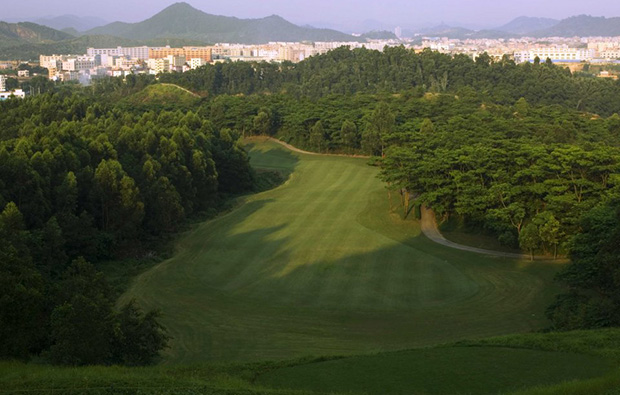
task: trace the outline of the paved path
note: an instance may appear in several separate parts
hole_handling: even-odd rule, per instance
[[[422,213],[421,224],[421,229],[425,236],[436,243],[452,248],[496,257],[502,257],[514,259],[531,259],[531,256],[527,254],[512,253],[490,250],[469,246],[459,244],[446,239],[441,233],[438,228],[433,210],[424,206],[421,209]],[[337,154],[327,154],[305,151],[297,148],[280,140],[270,137],[267,138],[295,152],[311,155],[332,156],[338,156],[362,158],[371,158],[368,156]],[[534,256],[534,260],[548,260],[551,258],[544,256]]]
[[[421,219],[421,229],[425,236],[437,243],[448,247],[460,250],[478,253],[486,255],[516,259],[531,259],[530,255],[525,254],[502,252],[473,247],[459,244],[446,239],[440,232],[438,228],[433,210],[424,206],[421,209],[422,218]],[[549,260],[549,257],[541,256],[535,256],[534,259],[539,260]]]

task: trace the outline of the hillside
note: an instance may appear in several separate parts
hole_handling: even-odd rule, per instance
[[[571,37],[578,36],[582,37],[597,36],[620,36],[620,17],[609,18],[601,17],[595,17],[587,15],[581,15],[568,18],[561,21],[557,24],[547,29],[540,30],[533,33],[536,37]]]
[[[491,394],[545,394],[550,395],[615,394],[620,381],[616,373],[618,360],[620,332],[616,329],[540,334],[527,334],[421,349],[356,356],[326,358],[322,357],[272,362],[225,364],[162,365],[149,367],[61,367],[19,362],[0,362],[0,386],[5,393],[104,394],[116,393],[129,394],[265,394],[340,394],[359,395],[371,393],[382,394],[445,394],[462,393]]]
[[[476,31],[460,27],[453,27],[443,24],[432,28],[420,30],[418,33],[428,37],[447,37],[453,39],[469,39],[490,38],[494,39],[501,38],[510,38],[515,35],[503,31],[493,30],[484,30]]]
[[[101,18],[97,17],[81,17],[74,15],[63,15],[61,16],[36,19],[32,22],[58,30],[63,30],[69,28],[73,29],[78,32],[82,32],[100,26],[107,24],[108,22]]]
[[[176,85],[168,84],[158,84],[149,86],[145,89],[123,99],[121,102],[134,108],[138,107],[153,108],[168,108],[172,109],[181,108],[189,108],[197,103],[199,96],[187,90]]]
[[[178,254],[135,279],[123,300],[137,298],[147,308],[161,308],[164,323],[174,338],[165,354],[167,362],[182,363],[292,358],[307,355],[336,355],[430,345],[469,337],[529,331],[545,326],[544,309],[556,289],[551,280],[560,266],[542,262],[534,266],[513,260],[490,258],[443,247],[422,237],[418,222],[401,220],[397,213],[390,214],[384,187],[365,159],[299,154],[258,138],[249,141],[251,163],[255,169],[277,170],[291,176],[286,184],[276,189],[246,198],[246,203],[227,215],[200,225],[178,241]]]
[[[493,30],[505,32],[517,35],[527,35],[537,31],[550,28],[558,24],[559,20],[547,18],[542,18],[521,16],[513,20],[506,24],[496,28]]]
[[[491,30],[484,30],[476,31],[460,27],[453,27],[444,24],[431,28],[418,31],[418,33],[427,36],[447,37],[455,39],[500,38],[510,38],[520,36],[549,37],[569,37],[620,36],[620,17],[610,18],[581,15],[572,17],[559,21],[547,18],[519,17],[504,25]]]
[[[207,42],[225,42],[255,44],[273,41],[357,41],[355,37],[334,30],[324,29],[318,29],[297,26],[275,15],[259,19],[242,19],[208,14],[192,7],[186,3],[176,3],[147,20],[137,23],[130,23],[116,22],[90,30],[85,34],[92,34],[115,35],[129,39],[140,40],[165,37],[170,38],[181,38],[201,40]]]
[[[383,30],[375,30],[368,32],[361,35],[361,38],[372,40],[397,40],[398,38],[394,33],[389,31]]]
[[[29,22],[10,23],[4,22],[0,22],[0,48],[4,48],[24,44],[40,44],[57,42],[74,38],[72,35],[44,26]]]

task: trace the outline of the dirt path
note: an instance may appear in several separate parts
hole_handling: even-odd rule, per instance
[[[427,207],[423,206],[422,209],[421,229],[425,236],[437,243],[448,247],[460,250],[478,253],[491,256],[515,259],[530,259],[530,255],[489,250],[459,244],[446,239],[440,232],[438,228],[433,210]],[[541,256],[535,256],[534,260],[549,260],[549,257]]]
[[[162,83],[159,85],[166,86],[170,86],[175,87],[190,94],[195,97],[200,98],[201,96],[195,93],[190,91],[187,89],[175,84],[167,83]]]
[[[267,140],[273,141],[287,148],[292,151],[299,153],[310,155],[321,156],[337,156],[341,157],[360,158],[369,159],[371,156],[358,155],[336,154],[323,153],[319,153],[302,150],[282,141],[272,137],[266,137]]]

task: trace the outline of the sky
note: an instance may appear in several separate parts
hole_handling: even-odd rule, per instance
[[[581,14],[612,17],[620,15],[620,0],[600,0],[593,2],[581,0],[185,0],[192,6],[207,13],[245,18],[255,18],[277,14],[295,23],[331,26],[335,27],[356,26],[367,20],[377,20],[389,26],[418,27],[431,26],[444,22],[448,24],[482,28],[499,26],[519,16],[525,15],[560,19]],[[0,19],[31,18],[71,14],[81,16],[97,16],[109,21],[137,22],[146,19],[175,2],[174,0],[22,0],[18,1],[0,0]]]

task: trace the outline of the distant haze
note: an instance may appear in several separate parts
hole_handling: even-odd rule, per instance
[[[594,2],[579,0],[553,0],[549,1],[533,0],[391,0],[228,0],[187,0],[190,5],[207,13],[245,18],[256,18],[276,14],[296,23],[328,26],[343,30],[350,30],[367,26],[392,27],[398,25],[405,27],[418,27],[431,26],[442,22],[474,28],[489,28],[499,26],[521,15],[559,19],[581,14],[611,17],[620,16],[620,0],[601,0]],[[137,22],[148,18],[175,2],[171,0],[111,0],[101,1],[67,0],[24,0],[20,1],[4,1],[0,10],[0,20],[29,19],[70,14],[81,16],[96,16],[111,21]]]

